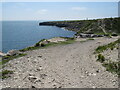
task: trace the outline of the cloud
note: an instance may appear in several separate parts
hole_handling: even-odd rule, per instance
[[[72,7],[72,10],[83,11],[81,10],[86,10],[88,8],[84,7]]]
[[[40,9],[42,10],[38,10],[37,13],[38,14],[45,14],[49,11],[46,9]]]

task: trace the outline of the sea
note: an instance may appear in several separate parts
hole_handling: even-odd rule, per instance
[[[1,34],[2,32],[2,40],[1,38],[0,42],[2,46],[0,46],[1,47],[0,50],[1,51],[5,53],[9,51],[10,50],[14,49],[17,50],[25,48],[29,46],[31,46],[38,42],[39,41],[43,39],[47,39],[55,37],[73,37],[75,33],[76,32],[65,30],[65,29],[54,26],[39,26],[39,23],[44,21],[1,21],[0,23],[2,23],[2,27],[0,31]]]

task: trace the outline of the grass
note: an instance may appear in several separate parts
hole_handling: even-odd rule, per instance
[[[86,40],[81,40],[83,41],[79,41],[82,43],[88,41]]]
[[[86,39],[89,40],[94,40],[94,38],[88,38],[90,39]]]
[[[55,43],[56,42],[51,42],[47,44],[45,44],[43,43],[40,47],[37,42],[37,45],[30,47],[25,48],[20,50],[20,51],[24,51],[22,52],[26,51],[38,49],[42,48],[46,48],[46,47],[59,45],[72,44],[74,42],[75,42],[73,38],[69,38],[67,41]]]
[[[13,59],[21,57],[27,55],[25,54],[18,54],[20,55],[10,56],[3,56],[2,58],[2,62],[0,62],[0,65],[2,65]]]
[[[0,78],[3,79],[10,77],[10,74],[13,74],[13,71],[7,70],[3,70],[5,71],[0,72],[0,76],[1,74]]]
[[[105,60],[105,57],[101,54],[99,54],[98,57],[97,61],[101,62],[102,64]]]
[[[109,49],[113,50],[116,46],[119,42],[120,44],[120,39],[118,39],[118,40],[110,43],[106,45],[100,46],[97,48],[96,47],[95,53],[100,53],[108,49]]]
[[[101,53],[106,50],[110,49],[113,50],[115,48],[119,48],[115,46],[119,43],[120,43],[120,39],[119,39],[115,41],[106,45],[100,46],[95,50],[95,53],[99,53],[98,56],[97,62],[98,61],[102,63],[102,64],[106,69],[106,71],[108,71],[112,73],[114,73],[118,75],[119,78],[120,76],[120,60],[119,62],[115,62],[108,60],[109,61],[105,62],[106,59],[105,58]]]
[[[102,65],[106,68],[106,70],[112,73],[114,73],[118,75],[120,78],[120,62],[111,62],[107,63],[103,63]]]

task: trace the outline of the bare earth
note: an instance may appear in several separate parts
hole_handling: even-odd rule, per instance
[[[59,45],[54,47],[52,46],[44,49],[40,49],[26,52],[27,54],[26,56],[15,59],[10,61],[5,68],[5,69],[9,70],[13,70],[14,72],[11,77],[1,81],[2,85],[3,88],[7,87],[16,88],[29,88],[33,87],[38,88],[118,88],[118,80],[117,75],[112,74],[106,71],[104,67],[100,64],[102,63],[96,62],[96,60],[95,56],[93,53],[95,48],[99,46],[100,45],[107,44],[116,40],[118,40],[115,38],[97,38],[97,39],[84,42],[80,42],[81,39],[77,39],[77,42],[73,43],[74,44],[63,45]]]

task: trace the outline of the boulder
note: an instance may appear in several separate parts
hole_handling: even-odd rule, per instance
[[[7,52],[7,55],[12,56],[17,55],[22,53],[18,50],[11,50]]]
[[[39,46],[43,46],[49,43],[49,41],[47,40],[43,40],[45,41],[41,41],[39,44]]]

